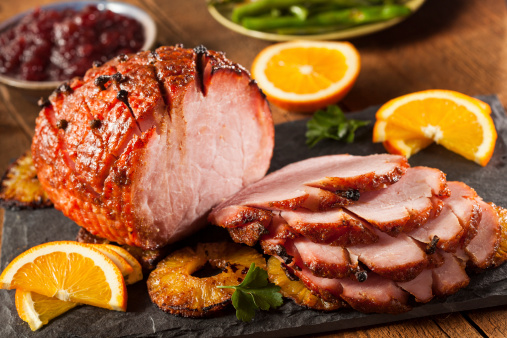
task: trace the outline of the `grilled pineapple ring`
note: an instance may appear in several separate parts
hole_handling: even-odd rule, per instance
[[[147,281],[148,291],[152,301],[164,311],[187,317],[203,317],[214,313],[226,307],[231,301],[231,297],[234,291],[233,289],[221,289],[216,286],[229,285],[236,285],[241,284],[252,262],[265,270],[266,264],[264,257],[254,249],[233,243],[220,242],[222,243],[199,243],[195,249],[187,247],[174,252],[161,261],[151,273]],[[208,262],[212,267],[221,269],[222,273],[209,277],[200,278],[191,275],[203,267]]]
[[[270,282],[280,286],[282,295],[293,300],[296,304],[317,310],[328,311],[335,310],[343,306],[341,304],[328,302],[319,297],[315,296],[302,282],[290,280],[282,268],[281,263],[277,258],[272,256],[268,259],[267,270]]]

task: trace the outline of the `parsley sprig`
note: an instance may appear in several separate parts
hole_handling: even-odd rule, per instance
[[[255,315],[255,311],[259,309],[266,310],[279,307],[283,302],[282,296],[280,292],[280,287],[268,281],[268,275],[266,271],[252,263],[244,280],[238,286],[218,286],[218,288],[229,288],[236,289],[232,296],[232,303],[236,310],[236,317],[240,320],[247,322],[251,321]]]
[[[314,147],[319,142],[324,139],[329,138],[337,140],[343,140],[348,143],[352,143],[354,141],[355,131],[360,127],[368,125],[371,121],[348,119],[339,107],[335,105],[329,105],[326,110],[318,110],[307,123],[306,142],[307,146]]]

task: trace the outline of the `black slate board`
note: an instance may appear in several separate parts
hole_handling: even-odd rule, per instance
[[[473,276],[469,287],[444,300],[435,300],[425,305],[419,306],[407,313],[399,315],[373,314],[369,315],[348,309],[327,313],[304,309],[288,301],[279,309],[267,312],[260,312],[251,323],[244,323],[237,320],[232,309],[220,316],[209,319],[192,319],[173,316],[165,313],[152,304],[148,296],[145,283],[141,282],[128,287],[129,300],[127,312],[123,313],[85,306],[76,308],[56,319],[35,333],[17,316],[14,304],[14,291],[0,291],[0,337],[106,337],[251,336],[274,337],[291,336],[372,325],[437,314],[481,308],[507,304],[507,263],[497,269]],[[499,134],[494,155],[489,164],[484,168],[436,145],[430,147],[410,159],[411,166],[424,165],[438,168],[446,172],[449,180],[460,180],[475,188],[484,199],[507,207],[506,181],[507,173],[507,117],[496,96],[482,96],[478,97],[491,105],[493,117]],[[73,240],[79,227],[56,210],[45,209],[33,211],[6,211],[3,231],[2,254],[0,264],[1,270],[16,256],[30,247],[44,242],[56,240]],[[358,131],[355,143],[349,145],[327,140],[311,150],[305,146],[306,121],[295,121],[276,126],[275,152],[270,170],[276,170],[287,164],[306,158],[329,154],[342,153],[361,155],[384,152],[382,145],[371,143],[372,124]],[[358,119],[373,120],[376,106],[350,115]],[[211,236],[220,237],[224,234],[220,228],[210,228],[193,238],[210,238],[210,230]]]

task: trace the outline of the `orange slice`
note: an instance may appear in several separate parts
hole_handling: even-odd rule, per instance
[[[121,247],[115,245],[107,244],[88,244],[95,248],[101,250],[101,249],[114,252],[120,256],[128,263],[131,268],[131,272],[124,274],[124,278],[127,285],[133,284],[143,279],[142,266],[135,257],[131,255],[128,251]]]
[[[491,108],[483,102],[469,96],[454,91],[444,90],[428,90],[402,96],[392,100],[383,105],[377,112],[373,135],[373,142],[384,142],[387,150],[409,156],[429,145],[433,141],[462,156],[483,166],[488,163],[493,153],[497,135],[491,115]]]
[[[36,293],[17,289],[15,296],[15,304],[18,314],[22,320],[28,323],[32,331],[36,331],[37,330],[54,318],[77,306],[78,303],[62,301],[56,298],[44,296]]]
[[[127,297],[125,282],[120,269],[106,256],[99,251],[88,245],[76,242],[65,241],[41,244],[26,251],[14,259],[4,270],[0,276],[0,288],[5,289],[20,289],[37,293],[49,297],[55,297],[61,300],[92,305],[99,307],[121,311],[126,311]]]
[[[252,76],[266,95],[269,101],[278,106],[288,110],[300,112],[312,112],[339,101],[349,92],[358,76],[360,68],[360,60],[359,53],[353,45],[347,42],[315,41],[291,41],[272,45],[262,50],[255,59],[252,66]]]

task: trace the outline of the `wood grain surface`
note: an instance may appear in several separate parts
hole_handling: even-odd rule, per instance
[[[503,105],[507,107],[507,10],[505,0],[427,0],[420,10],[403,22],[389,29],[370,35],[350,40],[359,50],[361,57],[361,71],[356,84],[340,105],[345,111],[354,111],[373,105],[378,105],[403,94],[426,89],[451,89],[470,95],[497,94]],[[259,51],[272,43],[240,35],[225,28],[215,21],[207,11],[205,0],[125,0],[148,11],[156,21],[158,30],[157,45],[167,45],[182,43],[189,48],[203,43],[207,48],[224,51],[229,58],[248,68]],[[319,337],[503,337],[507,335],[507,307],[458,313],[401,322],[362,329],[341,331],[325,334]],[[21,91],[0,85],[0,172],[4,172],[9,163],[29,148],[38,109],[36,102],[39,97],[49,94]],[[42,4],[56,2],[52,0],[32,0],[14,1],[0,0],[0,22],[14,15]],[[301,118],[307,115],[289,112],[272,106],[275,124]],[[4,211],[0,210],[0,222]]]

